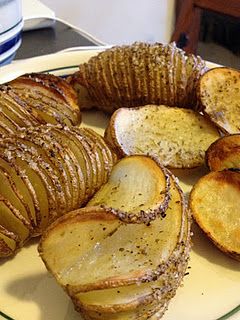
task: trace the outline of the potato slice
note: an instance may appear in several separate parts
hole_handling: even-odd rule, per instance
[[[37,219],[38,223],[38,227],[35,228],[37,233],[41,232],[41,230],[45,229],[49,222],[49,212],[50,208],[55,212],[55,205],[53,199],[53,195],[51,192],[51,188],[48,184],[41,169],[36,164],[27,153],[24,153],[19,150],[16,151],[12,150],[8,150],[9,156],[15,159],[15,163],[19,168],[24,176],[27,176],[27,178],[35,192],[37,199],[37,203],[40,210],[39,215]]]
[[[79,306],[75,304],[75,306],[76,310],[80,312],[84,317],[84,319],[95,320],[137,320],[144,320],[151,319],[149,320],[157,319],[161,319],[159,318],[154,318],[155,314],[161,312],[159,311],[164,312],[168,304],[168,301],[164,302],[158,301],[154,301],[150,303],[146,305],[147,304],[142,304],[138,307],[140,308],[125,311],[119,310],[118,312],[112,313],[101,311],[86,310],[80,306]]]
[[[119,288],[115,288],[92,291],[84,293],[78,293],[74,295],[74,301],[79,303],[84,309],[97,311],[101,312],[106,311],[113,312],[135,308],[141,304],[153,300],[156,292],[159,294],[163,294],[168,287],[170,282],[172,287],[175,280],[182,281],[180,280],[185,272],[187,264],[187,258],[177,259],[177,254],[183,257],[187,257],[189,252],[189,244],[190,222],[184,201],[182,192],[178,186],[176,181],[172,175],[171,180],[171,186],[170,190],[171,198],[168,208],[166,211],[166,215],[173,215],[177,216],[177,214],[184,216],[182,221],[183,227],[179,233],[179,242],[181,242],[185,245],[179,248],[180,252],[177,252],[174,260],[170,263],[166,272],[159,277],[159,279],[154,282],[140,283]]]
[[[149,219],[155,219],[156,215],[164,214],[169,200],[169,178],[161,165],[150,158],[145,156],[130,156],[119,161],[114,167],[108,181],[94,196],[89,202],[87,206],[105,205],[121,211],[129,213],[125,217],[126,220],[135,220],[141,217],[141,213],[149,213]],[[153,217],[150,216],[152,212]]]
[[[16,251],[19,244],[19,237],[15,234],[14,233],[9,231],[2,226],[0,224],[0,256],[1,258],[10,256]]]
[[[104,183],[103,179],[101,178],[102,174],[102,171],[106,170],[106,168],[100,161],[100,159],[97,150],[99,151],[99,150],[92,139],[93,138],[90,138],[83,132],[81,128],[80,129],[76,128],[72,128],[76,138],[78,139],[78,143],[81,144],[82,150],[86,163],[86,164],[89,168],[89,174],[87,182],[87,189],[86,193],[85,202],[99,189],[99,183],[102,179],[102,183]],[[100,140],[100,136],[98,134],[99,138]],[[106,145],[105,148],[107,147],[109,149]]]
[[[39,245],[39,251],[41,256],[49,271],[51,271],[56,277],[59,283],[62,284],[61,275],[68,266],[74,264],[78,258],[79,252],[87,252],[99,241],[115,231],[121,223],[115,216],[107,213],[102,209],[98,207],[94,208],[84,208],[70,212],[58,219],[49,226],[43,235]],[[84,233],[79,232],[79,224],[84,227]],[[60,250],[68,253],[69,254],[60,256]],[[101,232],[99,232],[99,223],[101,226]]]
[[[124,206],[124,210],[129,210],[133,215],[126,213],[125,218],[123,213],[114,212],[122,219],[132,220],[136,222],[149,222],[149,227],[143,223],[134,224],[122,223],[114,233],[103,239],[95,246],[96,242],[93,243],[93,247],[84,253],[81,247],[74,263],[70,262],[57,278],[62,285],[67,285],[71,292],[76,292],[85,291],[112,286],[117,286],[144,280],[149,279],[154,275],[156,276],[156,269],[159,264],[164,271],[166,268],[166,263],[174,250],[179,238],[179,233],[182,228],[182,218],[181,209],[177,216],[168,215],[165,217],[156,219],[150,223],[151,219],[153,219],[162,212],[166,199],[166,182],[161,167],[151,159],[143,156],[133,156],[122,160],[117,164],[113,170],[113,175],[123,178],[120,184],[128,186],[125,193],[123,188],[122,203],[129,203]],[[45,241],[43,240],[40,250],[44,259],[48,262],[48,267],[53,273],[57,273],[54,265],[49,266],[48,257],[44,258],[44,250]],[[99,228],[98,232],[101,232],[101,224],[99,221],[91,220],[92,228]],[[85,232],[86,224],[82,224],[79,219],[79,226],[74,225],[75,228],[79,228],[79,234]],[[140,171],[142,174],[142,181],[136,179],[129,185],[129,181],[132,181],[134,174],[138,176]],[[152,180],[153,185],[146,183],[145,175],[148,171],[148,177],[147,181]],[[139,215],[139,208],[145,202],[144,208],[146,212],[142,210]],[[89,275],[82,272],[79,274],[78,270],[89,270]],[[86,219],[86,212],[79,210],[79,216],[84,215]],[[71,234],[65,235],[68,239],[68,243],[71,243]],[[132,185],[138,185],[134,194],[132,190]],[[51,242],[51,236],[45,235],[46,240]],[[166,244],[166,237],[171,239]],[[155,196],[151,193],[155,189]],[[150,270],[154,270],[151,277]],[[112,206],[110,201],[107,206]],[[57,251],[55,247],[55,254],[58,255]],[[66,225],[68,224],[67,220],[64,220]],[[99,263],[102,267],[99,270]],[[131,201],[135,198],[131,206]],[[148,211],[146,209],[148,203]],[[56,257],[53,261],[57,261]],[[54,235],[54,228],[52,232]]]
[[[97,164],[100,164],[100,169],[98,169],[98,182],[96,185],[96,189],[98,190],[102,184],[106,182],[108,178],[110,172],[113,166],[116,161],[116,158],[114,158],[114,154],[109,148],[103,138],[97,134],[93,130],[86,128],[82,128],[83,135],[87,137],[94,143],[94,147],[99,160]]]
[[[66,127],[64,129],[66,137],[70,140],[69,142],[69,146],[73,153],[77,159],[78,164],[77,171],[78,169],[79,183],[79,198],[80,196],[79,202],[84,203],[88,198],[90,193],[92,189],[92,176],[93,174],[92,163],[89,159],[89,156],[85,147],[85,142],[83,138],[79,136],[79,133],[74,131],[71,127],[71,130]]]
[[[2,167],[0,165],[0,182],[1,180],[0,187],[0,194],[7,199],[11,199],[11,202],[14,203],[14,206],[28,222],[29,224],[29,228],[31,228],[30,213],[28,208],[24,201],[23,197],[22,196],[16,187],[16,186],[13,180],[6,170]]]
[[[24,205],[27,206],[27,211],[29,215],[29,219],[33,228],[37,226],[36,216],[35,211],[34,203],[32,198],[31,193],[28,188],[24,181],[19,172],[19,169],[11,162],[6,161],[6,158],[2,155],[0,155],[0,168],[4,168],[5,172],[6,171],[13,181],[16,187],[17,192],[23,200]]]
[[[225,136],[219,139],[212,144],[211,144],[206,153],[206,162],[211,171],[220,171],[224,169],[231,168],[240,168],[240,134],[233,134],[235,135],[231,135]]]
[[[228,170],[224,170],[220,172],[215,171],[208,174],[200,179],[193,188],[190,195],[189,204],[194,218],[200,227],[219,249],[230,256],[240,261],[240,203],[239,199],[240,189],[240,173]]]
[[[220,137],[218,130],[211,122],[195,111],[181,108],[176,108],[164,106],[147,105],[139,108],[119,108],[112,116],[110,122],[106,130],[105,136],[115,148],[120,155],[143,154],[157,156],[164,165],[173,168],[190,168],[203,165],[205,158],[205,151],[209,148],[210,144]]]
[[[55,138],[61,145],[64,151],[68,156],[68,164],[67,168],[69,173],[68,174],[68,183],[71,189],[71,199],[69,199],[69,203],[71,204],[71,208],[67,211],[78,208],[80,203],[84,202],[86,191],[86,183],[84,174],[86,170],[84,161],[79,150],[83,146],[77,145],[71,130],[68,131],[64,129],[55,128],[53,131]],[[66,161],[66,154],[65,159]],[[87,177],[87,172],[86,175]]]
[[[20,210],[16,209],[13,201],[12,203],[2,196],[0,196],[0,213],[1,211],[0,220],[0,225],[11,232],[12,232],[18,236],[20,240],[21,245],[30,237],[31,227],[28,221],[22,216]]]

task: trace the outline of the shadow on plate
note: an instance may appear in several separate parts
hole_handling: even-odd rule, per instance
[[[55,320],[81,320],[80,314],[76,312],[71,301],[63,290],[50,275],[51,274],[45,273],[41,273],[24,277],[9,284],[6,289],[9,294],[14,297],[18,300],[24,302],[30,302],[36,304],[38,309],[38,317],[33,320],[44,320],[48,319]],[[31,312],[29,309],[29,314],[27,315],[28,311],[24,307],[24,312],[26,315],[26,319],[31,319]]]
[[[104,130],[107,126],[110,118],[107,114],[96,109],[90,109],[92,110],[82,112],[82,122],[81,126],[86,126],[91,127],[96,129],[98,128],[102,130]]]

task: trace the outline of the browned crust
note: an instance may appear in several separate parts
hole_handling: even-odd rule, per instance
[[[220,138],[217,140],[212,144],[211,145],[206,152],[206,156],[205,159],[206,163],[210,170],[216,171],[225,168],[229,168],[229,165],[225,162],[229,160],[227,159],[231,159],[233,155],[235,155],[239,157],[239,165],[236,167],[240,167],[240,134],[231,134],[233,135],[228,135]]]

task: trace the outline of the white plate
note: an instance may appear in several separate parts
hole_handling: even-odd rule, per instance
[[[188,272],[184,279],[184,285],[178,289],[176,296],[172,300],[168,310],[162,319],[167,320],[223,320],[227,319],[240,320],[240,264],[226,256],[213,246],[194,225],[193,247]],[[37,243],[35,239],[25,247],[13,258],[0,262],[0,318],[19,320],[77,320],[81,319],[78,313],[74,311],[73,305],[63,290],[57,285],[55,281],[46,270],[37,252]],[[75,71],[79,63],[85,61],[97,51],[86,51],[62,53],[30,59],[1,68],[0,77],[0,84],[26,72],[32,72],[49,71],[58,75],[66,75]],[[185,192],[189,191],[193,183],[204,173],[202,169],[194,169],[183,171],[176,169],[175,174],[179,177],[181,185]],[[85,125],[94,128],[101,133],[108,120],[106,115],[92,111],[84,114],[83,121]],[[210,67],[215,65],[209,63]]]

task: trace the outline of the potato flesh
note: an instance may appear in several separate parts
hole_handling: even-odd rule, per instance
[[[74,217],[75,215],[71,218],[70,214],[66,214],[63,218],[68,220],[60,224],[55,228],[51,229],[42,240],[42,247],[41,251],[43,252],[42,258],[47,262],[50,270],[54,270],[54,273],[61,284],[61,277],[63,272],[68,272],[69,267],[75,264],[81,251],[82,254],[92,249],[102,238],[106,237],[116,229],[117,229],[121,222],[117,219],[113,217],[111,220],[105,220],[96,215],[96,219],[97,223],[86,220],[84,221],[88,214],[87,214]],[[81,222],[83,229],[79,230],[78,223]],[[62,252],[67,252],[67,255],[62,255]],[[72,212],[77,214],[78,210]],[[99,232],[99,227],[101,228],[101,232]],[[81,219],[84,219],[82,222]]]
[[[193,212],[193,215],[200,226],[210,237],[217,244],[228,253],[235,252],[240,256],[240,202],[235,200],[239,198],[239,186],[240,178],[238,173],[222,171],[223,172],[213,172],[202,178],[196,185],[191,193],[190,202],[190,206]],[[236,177],[236,181],[234,184],[234,175]]]
[[[140,308],[125,311],[119,310],[119,312],[112,313],[101,311],[102,312],[97,311],[87,310],[79,308],[81,313],[83,310],[83,314],[87,316],[86,317],[85,319],[94,320],[102,320],[137,320],[135,319],[142,320],[146,320],[161,319],[159,318],[154,318],[155,314],[158,312],[165,310],[165,308],[168,303],[168,302],[162,303],[164,302],[158,301],[153,301],[146,305],[143,304],[138,307]]]
[[[19,237],[22,243],[23,242],[29,237],[30,233],[30,229],[28,225],[17,209],[13,207],[9,201],[0,197],[0,213],[1,211],[0,220],[0,225],[1,225],[6,229],[14,233],[19,236]]]
[[[21,200],[22,200],[18,193],[17,192],[16,186],[14,184],[11,178],[7,173],[7,172],[2,169],[0,165],[0,182],[1,180],[0,187],[0,194],[7,199],[11,199],[11,202],[14,203],[15,208],[16,208],[27,221],[30,221],[30,219],[27,211],[24,205]]]
[[[12,237],[5,235],[0,229],[0,257],[6,257],[10,255],[15,251],[17,246],[16,239],[10,238]]]
[[[13,169],[15,168],[8,163],[8,162],[1,158],[1,155],[0,157],[0,167],[4,168],[8,173],[11,177],[16,186],[16,188],[23,198],[29,209],[29,219],[34,227],[37,223],[36,221],[36,217],[34,205],[31,195],[25,184],[19,174],[17,174],[17,169]]]
[[[110,207],[117,208],[123,211],[134,213],[156,207],[163,201],[166,191],[165,176],[163,172],[159,170],[157,166],[150,166],[150,170],[144,163],[139,162],[137,167],[132,167],[131,161],[126,160],[124,166],[120,163],[115,166],[108,181],[100,190],[89,202],[87,206],[104,204]],[[151,164],[153,160],[149,159],[149,164]]]
[[[114,308],[114,305],[126,304],[127,303],[134,304],[134,300],[142,301],[144,296],[151,295],[153,292],[153,288],[159,288],[163,287],[165,279],[160,277],[160,279],[154,282],[146,283],[141,283],[128,286],[102,290],[98,290],[81,293],[76,294],[75,298],[79,300],[80,303],[86,306],[91,305],[92,309],[95,306],[101,306],[104,310],[104,306],[107,308]],[[184,214],[184,210],[182,202],[182,198],[181,194],[177,188],[175,184],[173,179],[171,179],[171,187],[170,189],[171,199],[166,213],[167,217],[169,215],[175,216],[175,220],[181,220],[181,216]],[[187,227],[188,221],[182,221],[185,227],[184,234],[188,233]],[[174,274],[175,264],[169,267],[170,271],[169,270],[170,274]],[[175,225],[176,228],[179,227],[180,223]],[[179,237],[182,238],[181,232],[179,232]]]

